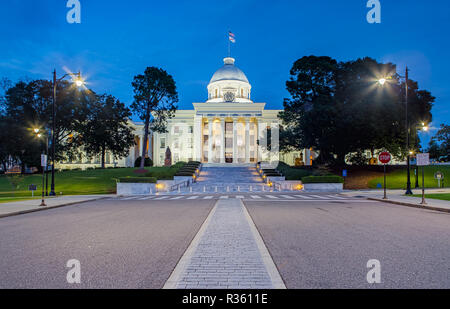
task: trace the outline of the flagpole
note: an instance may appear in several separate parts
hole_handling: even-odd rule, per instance
[[[228,57],[231,57],[231,42],[229,36],[229,31],[228,33]]]

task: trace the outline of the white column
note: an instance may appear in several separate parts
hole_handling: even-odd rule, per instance
[[[250,129],[249,118],[246,118],[245,121],[245,163],[250,163]]]
[[[139,155],[140,156],[142,156],[142,152],[144,148],[143,149],[144,137],[144,133],[143,131],[139,137],[140,139]]]
[[[221,122],[221,146],[220,161],[221,163],[225,163],[225,121],[222,117]]]
[[[202,137],[203,139],[202,132],[202,117],[200,116],[195,116],[194,121],[193,141],[194,145],[194,161],[201,161],[202,157]]]
[[[272,122],[271,125],[271,146],[270,161],[273,162],[279,162],[279,123],[277,122]]]
[[[213,156],[212,151],[213,147],[213,129],[213,119],[211,118],[209,119],[208,120],[208,126],[209,130],[208,141],[208,163],[212,163],[213,161]]]
[[[238,156],[237,139],[237,119],[233,118],[233,163],[238,163]]]

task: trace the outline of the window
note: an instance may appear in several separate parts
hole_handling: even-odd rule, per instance
[[[242,99],[244,96],[244,92],[243,91],[245,90],[241,89],[241,95]]]
[[[165,138],[161,138],[160,141],[160,147],[161,149],[165,149],[166,147],[166,140]]]
[[[215,98],[218,98],[218,89],[215,89]]]
[[[188,129],[188,133],[192,134],[193,132],[193,126],[189,126]]]

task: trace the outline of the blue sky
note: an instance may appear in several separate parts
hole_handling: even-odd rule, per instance
[[[245,72],[253,87],[252,96],[254,101],[267,102],[267,108],[277,109],[282,107],[283,98],[287,96],[285,85],[292,62],[305,55],[327,55],[343,61],[368,56],[381,61],[398,63],[399,71],[403,71],[406,64],[411,68],[410,77],[419,82],[420,87],[431,91],[437,98],[433,111],[435,128],[442,122],[450,123],[450,65],[448,56],[450,21],[448,14],[450,7],[448,0],[380,0],[382,7],[382,24],[369,24],[366,20],[366,0],[266,1],[258,0],[196,1],[110,0],[81,0],[81,24],[68,24],[66,20],[66,0],[9,0],[0,2],[0,77],[7,77],[14,81],[23,78],[50,78],[54,67],[61,73],[65,67],[73,71],[80,70],[87,76],[90,88],[99,93],[108,92],[129,104],[133,98],[131,83],[133,76],[143,72],[147,66],[158,66],[167,70],[176,80],[180,97],[180,108],[192,108],[191,102],[204,102],[207,97],[206,87],[212,75],[222,64],[222,59],[227,53],[227,30],[231,29],[236,35],[237,43],[232,46],[232,56],[236,58],[236,64]]]

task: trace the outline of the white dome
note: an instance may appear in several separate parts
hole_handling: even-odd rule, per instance
[[[236,59],[229,57],[226,58],[224,58],[224,66],[220,68],[220,69],[216,71],[210,81],[210,84],[219,81],[231,80],[236,81],[241,81],[246,83],[250,83],[249,82],[246,76],[239,68],[234,65]]]

